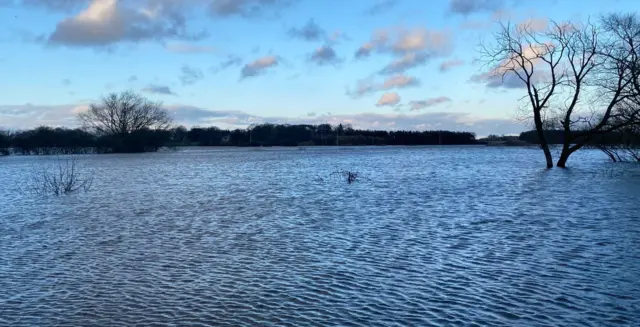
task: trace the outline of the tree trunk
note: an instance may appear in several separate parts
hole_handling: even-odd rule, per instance
[[[557,163],[556,164],[557,167],[562,168],[566,168],[566,163],[568,160],[571,154],[575,152],[581,148],[586,144],[586,142],[582,142],[578,143],[572,147],[570,145],[569,141],[568,141],[563,144],[563,148],[559,159]]]
[[[553,160],[546,137],[544,133],[544,129],[542,120],[541,115],[539,110],[534,110],[534,121],[539,141],[540,141],[540,145],[544,153],[546,161],[547,168],[553,168]]]
[[[564,144],[563,147],[561,154],[556,165],[557,167],[562,168],[566,168],[566,163],[568,160],[572,152],[567,144]]]

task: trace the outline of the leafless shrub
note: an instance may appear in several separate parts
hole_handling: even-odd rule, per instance
[[[27,185],[26,193],[42,196],[51,195],[60,196],[80,192],[85,192],[90,190],[93,182],[93,172],[82,168],[79,164],[76,157],[66,158],[62,158],[58,157],[52,165],[33,170]]]

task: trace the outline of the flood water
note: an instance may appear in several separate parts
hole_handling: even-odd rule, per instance
[[[579,152],[570,161],[571,169],[544,169],[542,153],[537,149],[477,147],[350,147],[294,149],[240,149],[192,148],[177,152],[122,155],[81,155],[79,164],[95,173],[91,191],[64,197],[39,197],[18,192],[34,167],[51,164],[55,157],[0,157],[0,326],[491,326],[640,326],[640,166],[608,163],[600,152]],[[339,168],[360,172],[361,179],[351,185],[330,174]]]

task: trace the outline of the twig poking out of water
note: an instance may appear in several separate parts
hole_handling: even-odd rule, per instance
[[[57,158],[52,166],[48,167],[44,167],[39,170],[35,169],[32,173],[31,178],[28,185],[27,192],[40,196],[51,195],[60,196],[74,193],[82,191],[85,192],[90,190],[93,182],[93,173],[85,170],[79,165],[76,157],[66,158],[68,159]]]
[[[329,175],[340,178],[340,180],[343,180],[350,184],[354,183],[363,179],[368,180],[370,180],[369,179],[362,177],[360,173],[358,172],[346,170],[337,170],[332,173]],[[324,179],[321,177],[317,177],[316,180],[320,182],[324,182]]]
[[[358,179],[359,173],[357,172],[346,171],[342,171],[342,174],[343,176],[346,180],[348,184],[350,184],[354,182]]]

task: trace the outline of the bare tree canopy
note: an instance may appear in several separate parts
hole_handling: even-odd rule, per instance
[[[141,130],[149,129],[152,130],[167,130],[171,127],[172,119],[167,110],[162,108],[160,102],[151,101],[142,96],[129,91],[118,93],[112,93],[104,97],[101,101],[101,103],[96,105],[92,104],[88,110],[78,115],[83,127],[100,136],[105,135],[124,135]]]
[[[521,88],[527,92],[522,99],[526,106],[527,117],[532,118],[545,155],[547,167],[553,167],[553,160],[544,131],[550,129],[562,129],[564,133],[564,144],[556,166],[564,168],[570,155],[582,147],[595,135],[610,132],[637,122],[640,111],[640,89],[638,81],[640,62],[638,45],[640,41],[640,23],[635,14],[613,14],[600,19],[598,25],[589,21],[579,23],[565,22],[552,22],[546,30],[535,29],[526,24],[514,25],[510,23],[501,23],[499,32],[494,34],[495,40],[491,45],[483,45],[481,49],[482,59],[492,70],[487,74],[492,78],[500,78],[503,83],[508,82],[510,87]]]

